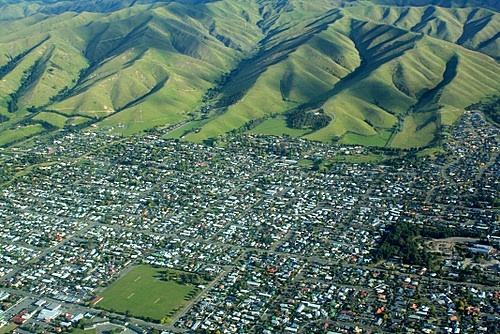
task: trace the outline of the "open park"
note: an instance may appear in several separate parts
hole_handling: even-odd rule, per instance
[[[195,285],[184,283],[182,279],[194,274],[162,268],[156,268],[145,265],[140,265],[135,268],[108,287],[102,294],[103,299],[99,302],[98,307],[105,310],[117,312],[144,319],[165,322],[170,318],[179,310],[186,305],[188,301],[194,297],[199,290]]]

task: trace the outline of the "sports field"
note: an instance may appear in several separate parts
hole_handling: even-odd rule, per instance
[[[172,317],[173,314],[187,304],[190,297],[194,295],[196,291],[196,286],[180,284],[173,280],[167,281],[161,279],[158,277],[164,277],[167,271],[173,274],[181,272],[163,268],[155,268],[145,265],[140,265],[112,284],[100,295],[104,298],[95,306],[109,311],[113,311],[147,319],[148,318],[159,321],[162,319]]]

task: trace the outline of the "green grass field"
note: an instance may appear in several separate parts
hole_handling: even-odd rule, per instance
[[[0,146],[6,145],[16,141],[21,140],[35,134],[39,133],[43,131],[43,126],[38,124],[36,125],[31,125],[23,127],[13,130],[6,130],[0,133]]]
[[[47,122],[59,128],[63,128],[66,124],[67,118],[61,115],[49,112],[41,112],[32,119],[37,120],[42,120]]]
[[[171,317],[174,312],[184,307],[187,303],[188,296],[194,294],[196,290],[195,286],[180,284],[174,281],[167,281],[158,279],[159,276],[163,276],[167,270],[163,268],[155,268],[145,265],[140,265],[112,284],[100,295],[104,298],[97,305],[98,307],[109,311],[113,311],[143,318],[150,318],[154,320]],[[178,273],[178,271],[168,270],[169,272]]]
[[[310,159],[302,159],[300,160],[299,160],[298,164],[299,166],[308,167],[312,167],[314,165],[314,161]]]
[[[89,121],[91,119],[84,117],[79,116],[75,116],[67,119],[66,125],[76,125],[84,123]]]
[[[368,153],[366,154],[362,154],[342,155],[338,155],[328,159],[328,164],[330,165],[333,163],[335,166],[337,162],[356,163],[368,163],[379,164],[383,162],[386,158],[383,156],[378,154],[372,153]]]
[[[403,129],[393,137],[391,144],[392,147],[403,148],[420,147],[424,147],[430,143],[433,140],[436,133],[436,125],[433,121],[423,127],[419,126],[426,123],[431,116],[430,113],[419,113],[417,114],[411,115],[405,118]]]
[[[391,135],[391,130],[383,130],[380,134],[373,136],[366,136],[358,134],[352,133],[346,133],[340,142],[343,144],[350,145],[356,144],[366,146],[375,146],[382,147],[386,145],[388,140]]]
[[[0,328],[0,334],[5,334],[10,333],[19,326],[15,325],[17,324],[11,323],[4,327]]]
[[[294,129],[287,127],[286,120],[278,118],[271,118],[266,120],[250,131],[248,133],[267,135],[278,135],[276,136],[288,135],[294,137],[299,137],[307,133],[309,130]]]

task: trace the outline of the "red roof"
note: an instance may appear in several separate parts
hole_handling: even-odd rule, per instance
[[[94,305],[101,301],[104,298],[101,296],[97,296],[89,302],[91,303],[89,304]]]
[[[30,312],[26,309],[24,310],[23,310],[12,319],[12,323],[13,322],[20,325],[21,324],[22,324],[28,319],[24,316]]]

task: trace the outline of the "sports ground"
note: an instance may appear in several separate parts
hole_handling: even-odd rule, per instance
[[[179,273],[176,271],[163,268],[156,268],[145,265],[141,265],[136,267],[104,290],[101,295],[104,298],[99,302],[97,306],[102,309],[125,314],[140,318],[156,320],[167,319],[180,309],[185,306],[197,290],[196,286],[180,284],[172,280],[168,281],[159,279],[164,276],[167,270],[171,273]]]

